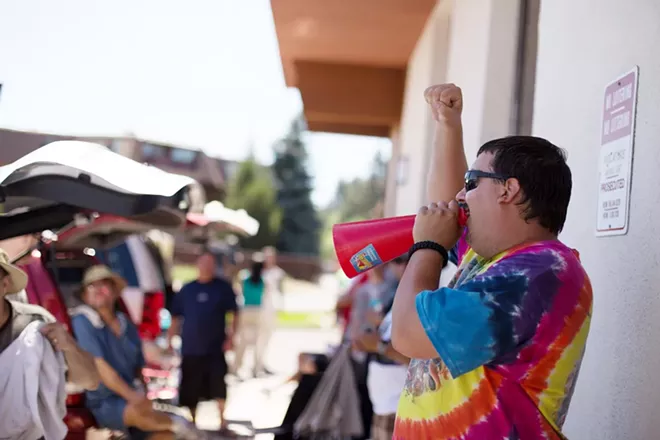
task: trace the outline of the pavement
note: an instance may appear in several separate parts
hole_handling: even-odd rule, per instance
[[[235,376],[227,376],[229,385],[226,417],[231,422],[251,423],[254,428],[262,428],[275,427],[280,425],[287,410],[290,398],[297,384],[293,383],[285,384],[286,379],[297,371],[299,352],[327,352],[329,346],[338,344],[341,336],[337,328],[331,326],[323,329],[277,329],[272,338],[266,356],[266,365],[275,375],[240,381]],[[299,312],[333,311],[336,301],[338,289],[332,277],[322,278],[319,283],[313,285],[309,283],[284,285],[285,295],[278,305],[280,309]],[[200,429],[211,431],[218,429],[218,413],[214,402],[204,402],[199,406],[197,424]],[[244,372],[251,371],[252,365],[251,352],[245,354]],[[241,428],[241,423],[231,423],[230,428],[237,432],[248,432]],[[273,434],[260,434],[253,438],[260,440],[273,439]],[[230,352],[228,362],[232,361]]]
[[[329,346],[338,343],[340,334],[336,329],[325,330],[315,329],[278,329],[273,336],[266,358],[267,366],[275,375],[240,381],[234,376],[228,376],[228,399],[226,411],[227,420],[234,422],[230,427],[237,432],[247,432],[238,425],[250,422],[254,428],[266,428],[279,426],[286,412],[290,398],[296,386],[294,383],[285,384],[286,379],[297,371],[297,357],[300,352],[326,352]],[[211,431],[219,429],[217,407],[213,402],[204,402],[199,406],[197,426],[201,429]],[[247,352],[244,373],[251,370],[251,355]],[[255,437],[260,440],[273,439],[272,434],[262,434]],[[230,354],[227,361],[231,361]]]

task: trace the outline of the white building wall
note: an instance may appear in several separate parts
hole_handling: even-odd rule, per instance
[[[444,82],[446,70],[446,55],[448,44],[448,25],[452,2],[448,0],[439,4],[431,15],[412,55],[408,67],[402,119],[399,134],[398,153],[407,165],[405,172],[406,180],[397,185],[396,190],[395,215],[415,214],[421,205],[426,204],[425,189],[433,129],[431,116],[424,101],[423,93],[426,88],[435,83]]]
[[[429,30],[432,26],[432,20],[430,20],[411,57],[407,73],[402,116],[399,135],[399,157],[397,158],[405,169],[399,176],[404,176],[404,180],[397,183],[396,214],[401,215],[415,213],[421,205],[424,190],[425,176],[423,176],[424,163],[428,141],[428,128],[430,120],[425,108],[423,98],[423,91],[429,85],[431,78],[432,51],[434,46],[433,35]]]
[[[407,164],[404,183],[397,184],[393,215],[413,214],[423,204],[427,203],[425,188],[434,129],[430,113],[423,99],[423,91],[430,85],[446,82],[454,82],[463,88],[465,103],[464,107],[465,143],[469,163],[474,159],[478,148],[485,140],[509,134],[517,48],[517,35],[519,0],[462,0],[458,1],[442,0],[436,7],[409,61],[402,119],[398,138],[399,144],[392,159],[397,161],[401,158]]]
[[[660,223],[659,185],[660,153],[658,142],[660,135],[660,3],[656,0],[550,0],[543,1],[540,18],[534,125],[534,133],[548,138],[567,150],[573,175],[573,195],[563,240],[580,251],[582,260],[592,280],[594,295],[593,319],[585,358],[565,427],[568,438],[583,440],[648,440],[660,438],[660,388],[656,374],[660,369]],[[596,238],[594,234],[596,216],[599,137],[605,85],[636,65],[640,67],[636,138],[634,156],[629,234],[620,237]]]
[[[455,2],[452,15],[447,80],[456,84],[462,88],[464,99],[464,142],[469,165],[475,158],[477,150],[485,141],[510,134],[510,117],[513,101],[513,96],[517,50],[517,36],[519,0],[461,0]]]

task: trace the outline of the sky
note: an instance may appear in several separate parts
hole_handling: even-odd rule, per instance
[[[68,134],[99,135],[135,135],[142,138],[202,149],[210,155],[236,160],[244,159],[251,144],[259,160],[267,165],[272,162],[272,143],[285,133],[292,119],[303,110],[298,90],[285,87],[269,0],[263,0],[20,0],[0,0],[0,82],[3,86],[0,98],[0,127]],[[314,202],[321,207],[331,201],[338,180],[367,175],[373,155],[378,151],[389,157],[391,144],[389,139],[319,133],[308,133],[307,138],[311,174],[315,177]]]

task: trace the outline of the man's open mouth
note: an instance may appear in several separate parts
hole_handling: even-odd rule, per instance
[[[460,204],[459,205],[459,212],[458,219],[459,225],[464,228],[467,224],[468,219],[470,214],[469,213],[469,208],[466,203],[462,203]]]

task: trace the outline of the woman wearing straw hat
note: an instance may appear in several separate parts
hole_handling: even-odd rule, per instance
[[[136,327],[126,315],[116,310],[116,304],[126,283],[124,279],[104,265],[97,265],[88,269],[83,278],[83,288],[81,294],[82,305],[73,310],[72,325],[80,345],[94,356],[101,379],[101,384],[97,390],[87,392],[86,405],[91,410],[100,426],[114,430],[129,432],[132,439],[166,439],[175,438],[175,433],[190,436],[185,438],[203,438],[196,430],[182,419],[155,410],[145,394],[134,386],[134,382],[139,380],[144,361],[141,341]]]

